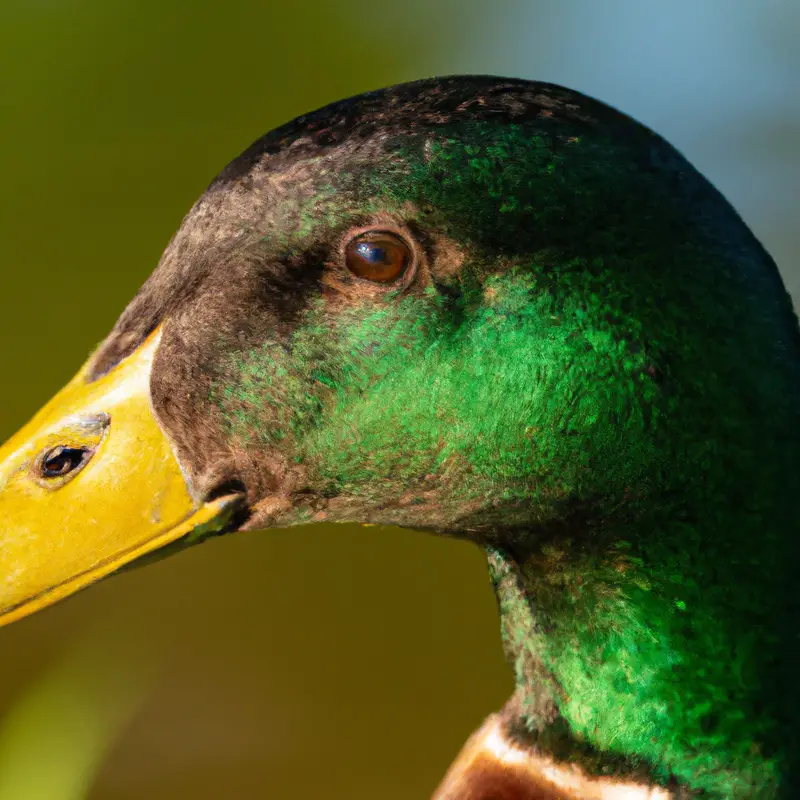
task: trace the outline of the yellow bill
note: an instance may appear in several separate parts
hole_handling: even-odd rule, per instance
[[[157,330],[132,354],[105,375],[90,383],[85,382],[88,364],[26,425],[0,449],[0,625],[12,622],[69,595],[145,555],[185,537],[209,533],[226,527],[242,499],[229,495],[203,504],[196,502],[169,441],[151,411],[149,384],[151,367],[160,336]]]

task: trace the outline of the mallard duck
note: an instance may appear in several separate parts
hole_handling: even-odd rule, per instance
[[[485,551],[501,614],[503,642],[517,685],[511,700],[468,741],[435,798],[770,798],[798,796],[798,626],[800,375],[799,324],[774,263],[726,200],[663,139],[628,117],[584,95],[551,84],[473,76],[426,80],[364,94],[304,115],[260,138],[222,171],[186,216],[156,269],[79,372],[0,452],[0,507],[3,517],[1,622],[16,620],[119,570],[224,533],[324,521],[403,526],[469,539]]]

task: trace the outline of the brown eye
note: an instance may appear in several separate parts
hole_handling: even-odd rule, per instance
[[[346,267],[357,277],[379,283],[390,283],[401,277],[405,271],[411,259],[411,249],[400,237],[388,232],[375,231],[362,234],[348,243],[346,249]]]
[[[68,474],[83,464],[92,451],[85,448],[73,448],[62,446],[57,446],[48,451],[41,460],[41,475],[46,478],[54,478]]]

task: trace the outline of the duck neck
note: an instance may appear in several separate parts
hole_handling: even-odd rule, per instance
[[[730,619],[715,615],[714,603],[699,604],[704,587],[678,571],[668,573],[666,551],[664,569],[650,569],[630,537],[602,535],[578,543],[572,540],[549,541],[527,548],[494,546],[485,549],[501,615],[504,648],[515,673],[516,692],[505,713],[507,729],[515,741],[556,762],[578,766],[586,776],[613,776],[624,782],[652,788],[684,787],[673,797],[698,792],[707,797],[750,797],[755,789],[764,797],[785,797],[786,773],[797,737],[782,728],[771,687],[765,685],[757,648],[767,646],[757,614],[751,617],[751,630],[732,628]],[[704,588],[714,596],[715,586]],[[771,678],[780,681],[780,669]]]
[[[547,576],[531,567],[535,560],[532,555],[520,562],[504,549],[493,547],[486,550],[490,574],[499,605],[503,643],[507,658],[514,671],[516,691],[502,713],[502,738],[507,744],[529,749],[552,764],[570,763],[578,766],[587,779],[610,776],[648,788],[662,785],[665,776],[657,765],[621,755],[611,747],[595,746],[581,729],[580,716],[576,719],[570,712],[582,699],[568,694],[564,679],[577,667],[582,655],[577,640],[588,631],[587,622],[567,613],[557,613],[552,602],[555,593],[564,588],[565,574]],[[544,546],[538,555],[559,562],[561,554]],[[597,689],[584,694],[585,712],[590,714],[590,697]],[[590,679],[588,664],[584,676]]]

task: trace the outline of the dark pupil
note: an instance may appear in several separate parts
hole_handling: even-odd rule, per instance
[[[42,472],[45,477],[54,477],[63,475],[68,473],[81,464],[86,451],[82,448],[72,448],[60,446],[54,448],[45,456],[42,466]]]
[[[361,257],[373,264],[384,263],[391,263],[387,257],[385,249],[370,242],[362,242],[357,245],[356,250]]]

